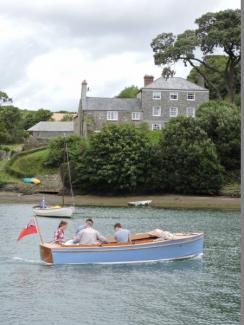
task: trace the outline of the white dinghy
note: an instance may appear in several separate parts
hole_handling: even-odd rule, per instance
[[[131,206],[137,206],[135,207],[140,206],[149,206],[152,202],[152,200],[145,200],[143,201],[136,201],[128,202],[128,205]]]
[[[62,206],[58,205],[52,206],[46,206],[44,197],[43,199],[40,205],[41,206],[34,206],[33,208],[33,212],[35,216],[44,217],[54,217],[67,218],[71,218],[75,211],[75,207],[74,196],[72,185],[70,168],[68,151],[66,139],[65,141],[65,136],[64,134],[65,152],[65,158],[67,162],[69,180],[70,190],[72,198],[72,206],[65,206],[64,197],[64,192],[65,194],[64,187],[64,178],[63,180],[62,201]]]

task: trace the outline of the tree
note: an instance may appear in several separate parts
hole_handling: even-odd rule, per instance
[[[139,91],[139,88],[136,86],[133,85],[129,87],[126,87],[120,92],[118,96],[115,97],[119,98],[135,98],[137,95]]]
[[[205,59],[207,55],[212,54],[216,51],[222,50],[227,57],[224,69],[224,77],[226,84],[229,100],[234,103],[236,93],[237,81],[236,83],[237,68],[240,62],[241,55],[240,52],[240,24],[241,20],[240,15],[240,10],[227,10],[214,13],[207,13],[194,21],[199,27],[195,30],[187,30],[181,34],[177,35],[173,35],[173,33],[163,33],[159,35],[152,41],[151,46],[153,50],[155,63],[157,65],[171,65],[181,60],[185,65],[190,64],[202,76],[209,88],[215,89],[217,98],[221,99],[221,95],[217,86],[211,80],[208,75],[208,72],[213,70],[213,67],[208,65]],[[221,76],[223,72],[218,69],[214,68],[214,71]],[[200,63],[204,66],[205,70],[199,68]],[[201,55],[197,54],[201,51]],[[168,70],[166,70],[168,75]]]
[[[67,143],[68,154],[69,160],[72,161],[76,161],[79,159],[83,152],[85,147],[85,142],[80,137],[75,135],[72,135],[68,137],[60,137],[54,138],[49,141],[48,148],[48,154],[44,162],[44,165],[50,167],[58,167],[67,161],[66,145]]]
[[[220,158],[221,164],[228,170],[240,169],[240,132],[241,128],[240,115],[240,110],[235,106],[227,102],[223,101],[209,101],[211,102],[201,104],[196,113],[197,122],[201,128],[205,130],[211,140],[215,143],[218,154]]]
[[[222,175],[223,169],[219,162],[215,146],[213,143],[208,137],[205,131],[201,129],[194,118],[181,116],[170,120],[162,131],[160,142],[161,178],[162,182],[161,186],[164,191],[174,192],[183,194],[212,194],[217,193],[221,186],[223,181],[223,177]]]
[[[218,95],[215,88],[217,88],[220,95],[222,99],[225,99],[228,93],[226,86],[225,78],[224,73],[225,75],[225,68],[228,58],[224,55],[209,55],[204,58],[206,64],[212,69],[208,69],[202,64],[198,67],[204,74],[208,74],[208,78],[215,87],[210,86],[203,80],[205,87],[209,89],[210,93],[210,99],[218,99]],[[197,84],[202,85],[202,78],[198,71],[194,68],[193,68],[187,78],[188,80]],[[239,94],[240,92],[240,63],[236,68],[236,93]],[[237,101],[237,95],[236,98]]]
[[[47,121],[51,119],[52,113],[52,112],[46,109],[38,109],[40,110],[30,112],[26,114],[23,125],[24,129],[26,129],[26,130],[36,124],[41,121]]]
[[[0,91],[0,107],[3,103],[4,106],[4,103],[9,102],[13,103],[12,102],[12,98],[9,97],[6,92]]]
[[[76,171],[76,178],[75,185],[80,189],[95,192],[105,193],[128,192],[133,192],[137,190],[143,191],[151,181],[151,170],[150,166],[151,152],[151,147],[149,142],[143,132],[130,125],[110,125],[103,128],[101,132],[91,137],[88,148],[77,164]]]
[[[11,106],[1,106],[0,109],[0,124],[2,127],[2,132],[1,130],[2,137],[2,141],[6,143],[17,143],[22,142],[25,135],[24,131],[22,127],[22,119],[20,111],[17,107]]]

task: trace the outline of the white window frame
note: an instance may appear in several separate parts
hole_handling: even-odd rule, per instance
[[[153,106],[152,109],[152,116],[159,117],[161,116],[161,106]],[[157,114],[155,114],[155,110],[158,109],[159,113]]]
[[[161,130],[162,126],[161,123],[159,123],[155,122],[157,123],[152,123],[152,131],[156,131]],[[156,124],[158,127],[158,129],[153,127],[155,127]]]
[[[171,101],[177,101],[178,99],[178,92],[170,92],[170,96],[169,96]],[[176,98],[171,98],[172,94],[173,95],[175,96],[176,94]]]
[[[132,112],[131,114],[131,118],[134,122],[135,121],[141,120],[141,112]]]
[[[161,100],[161,92],[159,91],[153,91],[152,95],[152,99],[155,100]]]
[[[107,120],[110,121],[118,121],[118,111],[107,111]]]
[[[169,112],[169,116],[172,117],[177,117],[178,115],[178,108],[176,107],[170,107]],[[174,109],[176,112],[176,114],[172,114],[172,111],[170,110]]]
[[[195,101],[195,92],[187,92],[187,101]],[[189,94],[193,94],[193,98],[188,98]]]
[[[195,118],[195,110],[196,112],[195,107],[187,107],[186,110],[186,115],[187,117],[191,117]],[[192,111],[193,114],[189,114],[189,110],[193,110]]]

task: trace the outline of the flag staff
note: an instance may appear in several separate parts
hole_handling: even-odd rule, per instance
[[[34,216],[34,219],[35,223],[39,236],[41,244],[43,244],[44,243],[43,238],[41,234],[39,226],[38,221],[36,216]]]

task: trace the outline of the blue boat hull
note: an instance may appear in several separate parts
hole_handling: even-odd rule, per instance
[[[76,247],[66,247],[50,248],[49,255],[49,260],[42,257],[44,256],[41,251],[41,256],[44,261],[54,264],[107,264],[126,263],[147,262],[169,260],[173,260],[189,258],[197,256],[203,253],[203,234],[198,234],[189,238],[173,240],[161,241],[155,241],[143,244],[110,246],[84,248]]]

